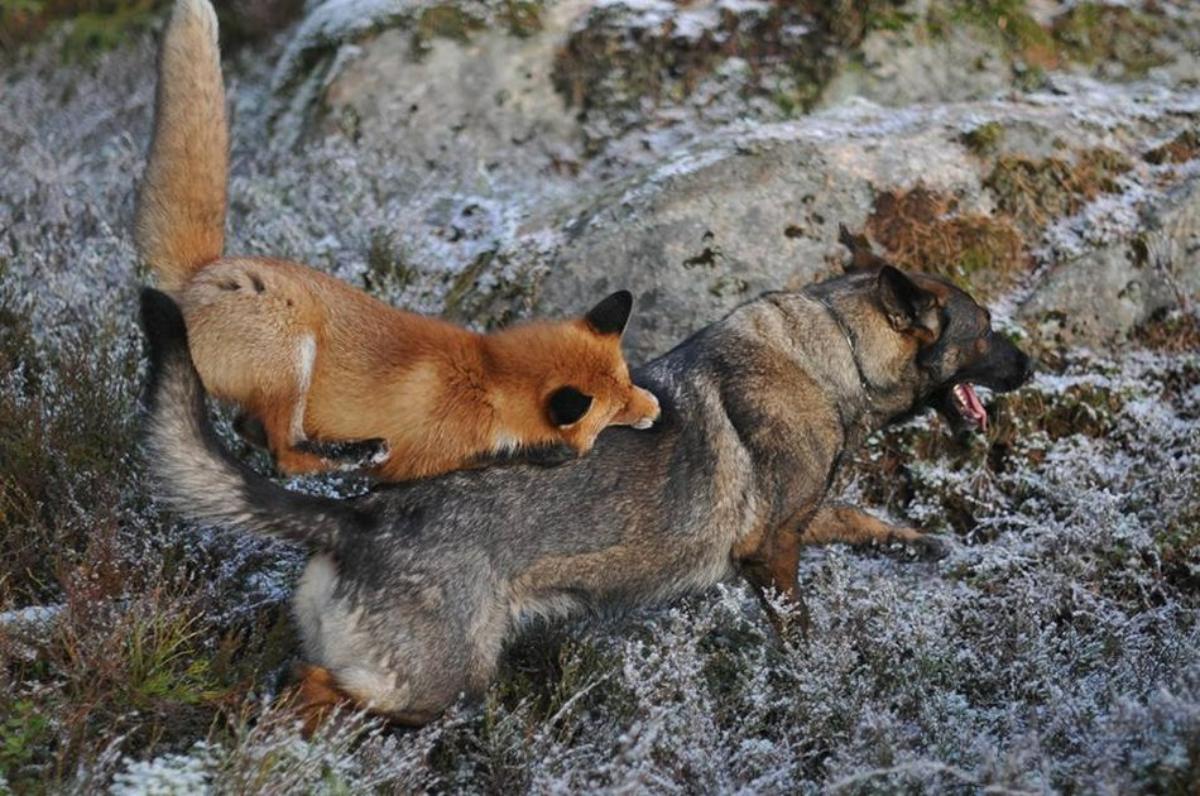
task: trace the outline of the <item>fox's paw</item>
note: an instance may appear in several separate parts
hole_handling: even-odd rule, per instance
[[[298,442],[294,447],[299,451],[316,455],[327,461],[337,469],[345,471],[370,468],[385,462],[391,452],[385,438],[372,438],[363,440],[332,442],[308,439]]]

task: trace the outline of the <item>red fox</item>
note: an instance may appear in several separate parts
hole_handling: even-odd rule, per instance
[[[558,322],[527,323],[484,336],[438,319],[398,310],[337,279],[300,264],[269,258],[223,256],[228,162],[228,128],[214,12],[208,0],[177,0],[161,48],[153,137],[135,222],[138,251],[157,274],[161,287],[180,303],[188,327],[191,355],[207,391],[240,407],[260,428],[280,470],[291,475],[356,464],[385,480],[420,478],[513,455],[550,463],[589,451],[598,433],[610,424],[649,428],[661,412],[655,395],[633,384],[619,344],[633,304],[625,290],[608,296],[582,318]]]

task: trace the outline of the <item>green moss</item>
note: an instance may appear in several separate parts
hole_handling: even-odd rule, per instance
[[[1004,127],[1000,122],[992,121],[978,126],[962,134],[960,139],[964,145],[975,154],[981,156],[994,153],[1004,139]]]
[[[724,274],[710,284],[709,289],[710,294],[718,297],[735,296],[744,294],[749,288],[748,283],[743,279],[733,274]]]
[[[605,124],[585,127],[589,153],[603,148],[599,136],[615,135],[645,122],[647,106],[686,101],[698,85],[712,76],[731,59],[739,59],[747,68],[739,71],[738,89],[743,95],[773,101],[788,117],[812,108],[842,60],[836,55],[861,41],[870,9],[886,9],[895,5],[886,1],[865,4],[770,3],[763,7],[722,11],[713,27],[693,38],[677,37],[672,18],[652,27],[638,28],[638,36],[630,36],[630,15],[638,12],[620,4],[598,5],[590,11],[583,25],[573,30],[555,61],[553,79],[556,90],[585,117],[601,117]],[[795,30],[805,28],[803,47],[797,45]]]
[[[543,26],[541,15],[543,3],[532,0],[505,0],[498,12],[498,17],[507,27],[510,33],[522,38],[530,36],[542,30]]]
[[[467,41],[471,33],[483,29],[486,21],[468,13],[452,2],[428,7],[422,11],[415,24],[415,34],[422,42],[434,38],[446,38],[461,42]]]
[[[930,12],[925,26],[935,35],[944,34],[951,24],[970,24],[1001,43],[1005,51],[1022,67],[1017,76],[1021,87],[1032,88],[1041,84],[1046,70],[1055,68],[1065,60],[1089,65],[1113,61],[1121,63],[1130,75],[1139,76],[1168,59],[1159,49],[1155,40],[1164,33],[1164,18],[1160,15],[1128,7],[1087,2],[1073,6],[1056,18],[1050,26],[1043,26],[1029,11],[1025,0],[954,0],[947,10],[935,5]]]
[[[1041,67],[1053,66],[1056,61],[1055,44],[1052,35],[1028,12],[1026,0],[965,0],[952,3],[949,22],[973,25],[1001,42],[1007,52],[1029,64]]]
[[[1103,61],[1115,61],[1123,64],[1131,75],[1143,75],[1148,69],[1163,64],[1167,59],[1156,47],[1155,39],[1164,33],[1164,18],[1129,7],[1085,2],[1072,7],[1055,19],[1052,30],[1056,44],[1069,59],[1090,65]]]
[[[890,4],[871,4],[865,14],[865,26],[867,30],[881,30],[893,32],[899,32],[911,26],[918,18],[916,14],[909,12]]]
[[[99,51],[113,48],[126,41],[131,34],[148,28],[167,5],[165,0],[4,0],[0,5],[0,50],[12,50],[37,39],[54,25],[65,24],[69,27],[63,43],[63,57],[71,61],[84,60]]]
[[[74,18],[64,54],[69,58],[79,58],[100,50],[112,49],[124,42],[131,33],[148,28],[154,19],[158,0],[133,0],[129,2],[110,3],[108,8],[83,13]]]

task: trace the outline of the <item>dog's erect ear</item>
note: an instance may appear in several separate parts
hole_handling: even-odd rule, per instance
[[[932,332],[922,320],[936,304],[936,298],[934,294],[923,289],[901,271],[889,265],[885,265],[879,272],[878,281],[878,296],[889,323],[896,331],[927,330]]]
[[[601,335],[615,335],[620,336],[624,330],[631,314],[633,303],[632,294],[626,290],[621,290],[610,295],[601,301],[586,314],[584,319],[592,330]]]
[[[586,414],[593,402],[592,396],[586,394],[571,386],[565,386],[552,393],[548,399],[547,408],[548,415],[552,424],[559,427],[569,426],[577,422]]]
[[[888,265],[887,261],[875,254],[867,237],[863,234],[855,235],[843,224],[839,224],[839,242],[848,249],[852,258],[844,264],[843,268],[846,273],[872,272]]]

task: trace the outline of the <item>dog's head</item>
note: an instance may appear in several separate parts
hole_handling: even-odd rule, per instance
[[[980,385],[1001,393],[1017,389],[1032,376],[1033,361],[1006,337],[992,328],[990,312],[964,291],[941,278],[920,274],[906,274],[870,252],[864,238],[850,236],[843,230],[842,240],[851,250],[853,258],[847,269],[875,313],[864,314],[865,323],[884,330],[902,344],[893,350],[904,351],[912,362],[906,369],[914,397],[913,412],[928,407],[936,409],[956,432],[970,426],[986,431],[988,416],[974,389]]]

